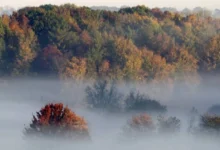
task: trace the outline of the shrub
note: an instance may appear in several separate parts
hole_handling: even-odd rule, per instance
[[[125,101],[126,106],[126,110],[129,111],[138,111],[155,112],[166,112],[166,106],[161,105],[158,101],[154,100],[153,100],[147,96],[139,93],[134,93],[136,92],[131,91],[129,95],[127,97]]]
[[[158,121],[159,127],[158,132],[159,130],[159,133],[173,134],[179,132],[180,130],[180,120],[178,118],[174,117],[164,118],[166,117],[159,116]]]
[[[203,115],[202,117],[201,115],[200,126],[200,132],[205,133],[212,133],[219,134],[220,128],[220,117],[215,115]]]
[[[153,132],[155,128],[151,117],[149,115],[145,114],[140,114],[142,115],[134,116],[129,122],[128,120],[128,124],[123,128],[123,133],[125,137],[130,138],[135,138],[139,137],[144,136],[144,137],[152,135]]]
[[[89,135],[88,128],[86,121],[82,118],[71,111],[68,107],[64,107],[62,103],[59,103],[55,104],[49,104],[44,107],[38,112],[36,116],[34,116],[29,128],[25,128],[25,136],[30,138],[37,137],[56,138],[73,139],[77,140],[84,139],[89,139]]]
[[[87,101],[91,108],[95,108],[107,110],[114,111],[120,111],[121,108],[120,103],[121,98],[122,100],[123,95],[117,91],[117,88],[114,82],[113,81],[110,85],[106,80],[99,80],[94,83],[92,87],[88,86],[85,91],[86,91],[86,97]]]

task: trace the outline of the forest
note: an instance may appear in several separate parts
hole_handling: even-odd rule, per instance
[[[10,15],[3,14],[0,18],[0,77],[7,77],[34,76],[54,76],[60,79],[70,79],[77,80],[102,78],[112,80],[140,81],[145,83],[165,81],[171,84],[176,81],[199,82],[203,80],[203,73],[214,75],[218,75],[220,67],[220,19],[213,17],[208,13],[202,12],[185,14],[169,11],[163,11],[158,8],[149,8],[145,6],[127,7],[123,7],[119,11],[95,10],[88,7],[79,7],[73,4],[66,4],[61,6],[51,5],[44,5],[37,7],[26,7],[19,10],[15,11]]]

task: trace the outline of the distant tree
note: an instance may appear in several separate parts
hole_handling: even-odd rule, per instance
[[[199,120],[199,115],[198,110],[194,107],[190,110],[189,119],[189,123],[188,132],[190,133],[194,133],[196,128],[197,128],[197,123]]]
[[[142,137],[151,137],[153,135],[155,128],[152,118],[147,114],[141,114],[136,116],[135,116],[130,120],[128,121],[127,125],[123,127],[123,130],[122,135],[126,138],[131,140],[135,140]]]
[[[41,47],[42,48],[48,45],[49,44],[55,44],[60,41],[57,38],[57,34],[62,31],[64,33],[65,33],[69,30],[69,26],[67,22],[60,16],[55,14],[54,12],[50,11],[44,12],[39,8],[34,10],[28,11],[27,15],[30,21],[29,25],[30,24],[35,32],[38,36],[38,37]],[[49,10],[49,7],[48,8]]]
[[[62,73],[62,77],[69,79],[73,79],[78,80],[83,79],[86,75],[87,68],[86,65],[87,64],[86,59],[73,57],[67,64],[65,67],[64,71]]]
[[[204,56],[203,65],[204,63],[204,71],[211,71],[215,70],[218,71],[220,67],[220,54],[219,52],[220,48],[220,44],[219,39],[220,41],[220,35],[215,35],[217,36],[214,36],[210,39],[209,40],[207,44],[207,47],[204,52],[202,56]]]
[[[161,113],[162,111],[162,113],[166,112],[166,106],[161,105],[158,101],[154,100],[147,96],[139,93],[136,93],[133,91],[132,90],[126,98],[125,101],[126,106],[125,106],[127,111],[133,111],[150,112],[156,112]]]
[[[165,134],[163,133],[168,134],[174,134],[180,132],[180,120],[178,118],[174,117],[164,118],[166,117],[160,116],[158,117],[159,133]]]
[[[96,76],[99,70],[99,66],[100,67],[103,60],[106,54],[106,50],[103,46],[103,41],[101,35],[101,33],[97,31],[94,31],[93,33],[93,37],[94,36],[92,45],[87,52],[87,55],[86,53],[88,60],[88,74],[89,74],[94,77]],[[84,39],[85,37],[84,42],[91,42],[90,40],[90,36],[85,31]]]
[[[214,135],[219,136],[220,134],[220,117],[215,115],[207,115],[209,114],[201,116],[200,121],[200,126],[199,133],[207,135]]]
[[[5,34],[4,26],[1,19],[0,20],[0,58],[2,55],[2,53],[5,49],[5,42],[4,38]]]
[[[86,99],[88,104],[90,108],[94,108],[103,110],[112,111],[121,111],[121,103],[123,95],[120,93],[119,93],[115,83],[113,82],[110,83],[106,80],[97,80],[93,85],[92,87],[90,86],[87,87],[85,91],[86,93]]]
[[[40,54],[38,55],[33,63],[33,70],[38,73],[43,74],[51,74],[58,75],[62,72],[63,68],[66,63],[66,59],[64,58],[62,53],[56,46],[48,45],[48,46],[44,48]]]
[[[142,63],[141,56],[141,52],[134,44],[131,40],[120,37],[116,39],[114,44],[115,46],[115,54],[116,54],[115,58],[113,58],[120,66],[120,67],[124,73],[124,77],[122,78],[129,80],[133,80],[131,79],[137,80],[139,79],[138,72],[140,71]]]

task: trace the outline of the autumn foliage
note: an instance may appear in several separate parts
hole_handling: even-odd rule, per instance
[[[152,129],[153,127],[153,122],[150,116],[146,114],[143,114],[133,117],[131,123],[130,121],[130,125],[133,129],[142,130],[143,128]]]
[[[58,77],[80,80],[85,79],[98,79],[102,78],[109,79],[132,80],[143,82],[151,82],[155,83],[168,81],[171,87],[175,82],[180,80],[184,82],[194,83],[198,83],[203,72],[214,74],[219,74],[220,65],[219,42],[220,20],[211,16],[203,9],[198,13],[189,13],[183,14],[180,12],[164,11],[157,8],[151,9],[145,6],[127,7],[114,12],[105,10],[96,10],[86,7],[78,7],[73,4],[66,4],[61,6],[51,5],[45,5],[37,7],[26,7],[14,12],[11,16],[5,15],[0,16],[0,76],[39,75],[54,75]]]
[[[150,116],[147,114],[139,114],[141,115],[134,116],[123,129],[123,134],[124,134],[126,138],[135,139],[140,137],[144,137],[151,136],[155,128],[155,127],[152,120],[151,116]]]
[[[215,132],[219,132],[220,130],[220,117],[215,115],[207,115],[209,114],[201,116],[200,125],[202,131]]]
[[[30,127],[25,129],[25,135],[30,138],[35,137],[42,137],[57,138],[72,139],[76,140],[83,139],[89,139],[89,133],[87,124],[85,120],[81,117],[77,115],[73,112],[67,107],[64,107],[62,103],[59,103],[55,104],[49,104],[44,107],[38,112],[36,116],[33,116],[32,123],[31,121]]]

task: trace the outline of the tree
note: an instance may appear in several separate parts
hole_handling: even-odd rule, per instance
[[[24,133],[27,139],[28,138],[44,138],[61,139],[65,138],[67,140],[78,140],[89,139],[89,133],[87,124],[85,120],[81,117],[77,115],[73,112],[67,107],[64,107],[62,103],[58,103],[56,104],[48,104],[39,111],[36,116],[33,116],[33,119],[30,125],[30,127],[26,128]]]
[[[97,31],[93,31],[92,33],[93,39],[92,45],[88,50],[86,56],[87,54],[88,62],[88,74],[93,77],[96,77],[98,72],[99,72],[99,68],[101,65],[102,61],[104,58],[106,54],[106,51],[104,47],[103,46],[103,41],[101,35],[101,33]],[[85,34],[84,37],[84,42],[85,42],[89,44],[91,42],[90,39],[89,35],[85,37]]]
[[[122,70],[124,73],[124,79],[128,79],[128,80],[132,79],[137,80],[139,79],[138,72],[140,71],[142,63],[141,56],[141,52],[134,44],[131,40],[122,38],[123,37],[120,37],[116,39],[115,44],[115,54],[116,54],[115,58],[113,58],[118,65],[119,63]]]
[[[158,118],[159,130],[158,128],[159,132],[159,133],[166,134],[174,134],[180,132],[180,119],[176,118],[177,117],[172,117],[166,118],[162,116],[159,116]]]
[[[2,53],[5,49],[5,42],[4,37],[5,35],[4,26],[2,22],[2,20],[0,20],[0,58],[2,55]]]
[[[142,114],[135,116],[130,120],[128,122],[126,126],[124,126],[123,131],[123,133],[122,133],[124,137],[129,139],[132,140],[137,140],[138,138],[145,137],[151,137],[153,133],[155,128],[152,118],[147,114]]]
[[[33,70],[39,73],[44,74],[53,74],[58,75],[62,72],[63,68],[64,67],[66,63],[66,59],[64,58],[62,53],[60,51],[56,46],[48,45],[48,46],[44,48],[40,54],[38,55],[33,63]]]
[[[203,58],[204,70],[208,71],[217,70],[220,68],[220,44],[219,39],[220,41],[220,37],[219,35],[215,35],[217,36],[212,37],[207,44],[207,46],[202,56],[204,56]]]
[[[66,31],[69,31],[69,26],[65,19],[58,15],[57,15],[52,11],[47,11],[45,12],[39,8],[37,9],[28,11],[27,15],[30,21],[30,24],[35,32],[38,36],[39,41],[41,46],[41,48],[45,47],[49,44],[55,44],[60,41],[57,38],[58,31],[59,32],[63,32],[64,34],[68,32]]]
[[[194,133],[196,128],[197,128],[197,123],[199,119],[199,115],[198,110],[194,107],[193,107],[190,112],[189,117],[189,123],[188,132],[193,133]]]
[[[84,78],[86,74],[87,68],[87,62],[85,58],[81,58],[73,57],[67,64],[65,68],[63,73],[62,74],[63,77],[69,79],[74,79],[79,80]]]
[[[127,96],[125,100],[126,108],[127,111],[133,111],[150,112],[162,113],[166,112],[166,106],[161,105],[158,101],[152,99],[145,95],[138,93],[133,92],[135,91],[131,91],[128,96]]]
[[[121,102],[123,94],[119,93],[115,83],[113,82],[110,83],[110,84],[105,80],[97,80],[93,85],[92,87],[88,86],[85,91],[86,93],[86,99],[89,106],[91,108],[101,109],[109,111],[121,111]]]
[[[209,135],[207,134],[219,136],[220,132],[219,133],[220,129],[220,117],[215,115],[210,115],[206,114],[206,115],[201,116],[200,121],[200,126],[199,133],[200,133],[204,134]]]

